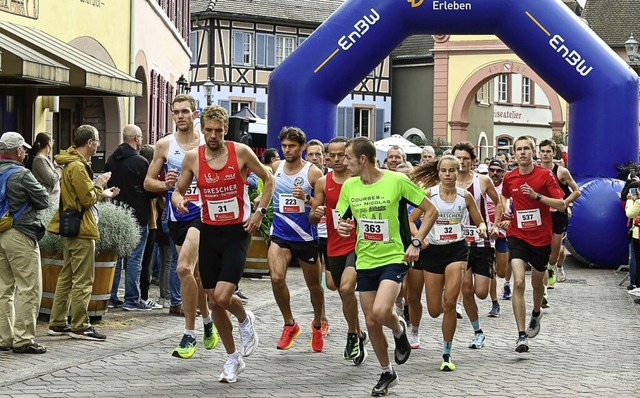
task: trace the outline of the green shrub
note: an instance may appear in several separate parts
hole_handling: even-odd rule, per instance
[[[100,201],[96,206],[98,210],[99,217],[98,228],[100,237],[96,242],[96,254],[115,252],[120,256],[126,256],[130,255],[138,244],[141,236],[139,231],[138,224],[130,208],[120,204],[117,205],[108,201]],[[41,251],[52,253],[62,253],[63,249],[62,244],[62,239],[59,235],[53,234],[47,231],[43,239],[39,242]],[[55,213],[58,209],[58,205],[54,205],[38,213],[46,228]]]

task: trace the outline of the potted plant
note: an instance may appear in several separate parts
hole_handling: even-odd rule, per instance
[[[98,228],[100,237],[96,242],[95,265],[95,274],[89,311],[91,318],[100,317],[106,312],[115,270],[115,266],[118,256],[127,256],[131,254],[140,240],[138,225],[131,209],[123,205],[117,205],[108,201],[100,201],[96,206],[99,215]],[[47,231],[39,243],[41,254],[42,273],[43,277],[42,286],[43,290],[40,313],[50,314],[58,278],[63,265],[63,252],[62,237]],[[57,204],[38,213],[44,225],[48,225],[58,208]]]

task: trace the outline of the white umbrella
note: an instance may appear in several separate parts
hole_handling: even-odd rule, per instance
[[[380,151],[387,152],[389,148],[393,146],[397,146],[401,148],[406,154],[421,154],[422,148],[408,140],[399,135],[395,134],[383,139],[375,142],[376,149]]]

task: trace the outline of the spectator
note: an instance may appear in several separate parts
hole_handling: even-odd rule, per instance
[[[152,195],[148,202],[149,202],[150,214],[148,228],[149,231],[143,255],[140,279],[140,298],[150,306],[156,308],[156,309],[163,308],[162,304],[156,303],[148,297],[149,288],[151,283],[151,264],[153,256],[156,239],[157,229],[157,218],[158,214],[157,207],[157,202],[159,198],[157,195]],[[143,156],[149,163],[153,158],[154,147],[148,144],[144,144],[140,150],[140,155]]]
[[[0,351],[7,351],[11,350],[15,353],[41,354],[46,352],[46,348],[35,342],[36,324],[42,293],[42,278],[38,240],[44,236],[44,228],[35,211],[48,208],[48,196],[47,192],[28,169],[24,168],[23,162],[28,146],[21,135],[15,132],[6,132],[0,139],[0,175],[11,173],[7,179],[5,195],[10,207],[10,213],[14,219],[12,227],[0,233],[0,315]]]
[[[37,135],[30,153],[29,167],[37,181],[46,189],[49,195],[49,203],[52,205],[58,203],[60,195],[60,181],[62,173],[62,168],[54,166],[50,158],[51,153],[54,141],[47,132],[42,132]]]
[[[489,169],[488,170],[488,165],[484,163],[483,163],[479,165],[478,166],[475,171],[476,171],[476,173],[484,175],[488,175]]]
[[[122,133],[123,143],[119,145],[107,161],[105,168],[107,172],[114,172],[109,186],[117,186],[123,190],[118,200],[132,208],[138,224],[141,237],[140,241],[126,261],[125,286],[125,299],[123,303],[117,297],[121,271],[124,260],[123,256],[118,258],[109,304],[114,308],[121,307],[125,310],[132,311],[158,309],[162,307],[153,302],[149,303],[141,300],[140,279],[142,268],[142,262],[149,231],[148,227],[150,216],[149,200],[155,195],[144,190],[144,181],[150,163],[143,157],[138,152],[142,145],[142,133],[139,127],[132,125],[126,125]]]
[[[423,147],[421,155],[421,163],[425,163],[432,160],[435,160],[436,157],[434,148],[432,146],[426,145],[428,146]]]
[[[78,237],[63,237],[63,265],[58,278],[50,319],[48,334],[54,336],[68,335],[73,338],[96,341],[106,341],[106,336],[98,332],[89,322],[88,310],[94,277],[95,257],[95,240],[99,238],[97,210],[94,205],[102,198],[112,198],[118,195],[119,189],[115,187],[104,189],[111,176],[109,172],[102,174],[93,183],[93,174],[89,162],[90,157],[95,155],[100,144],[98,130],[90,125],[81,125],[75,131],[73,140],[74,145],[54,157],[55,161],[64,167],[61,182],[61,208],[72,209],[83,213]],[[60,215],[58,210],[54,215],[48,227],[49,232],[59,235],[60,223]],[[66,323],[69,312],[71,316],[71,326]]]

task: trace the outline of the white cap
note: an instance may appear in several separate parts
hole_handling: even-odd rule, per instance
[[[26,143],[23,137],[19,133],[15,132],[5,132],[0,138],[0,149],[5,150],[13,149],[17,148],[21,146],[31,149],[31,146]]]

